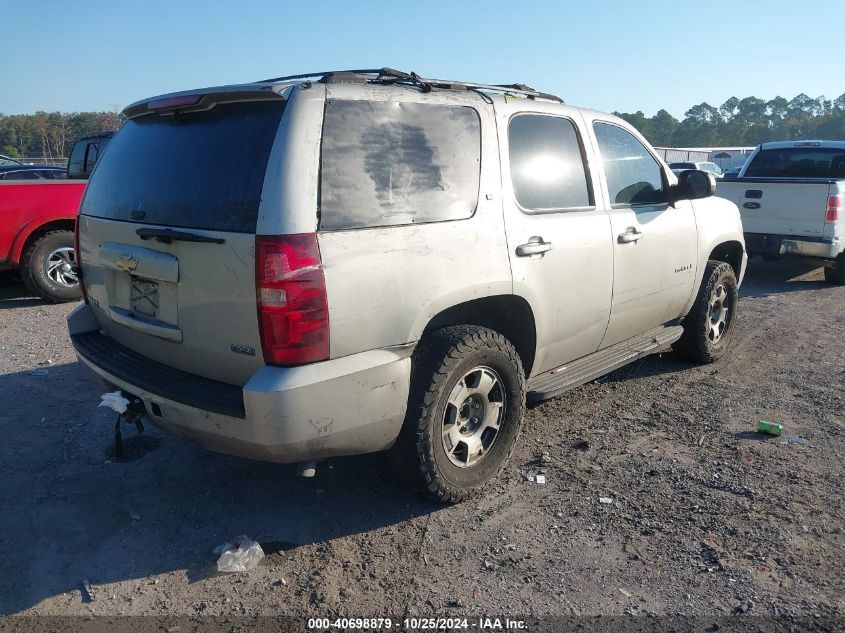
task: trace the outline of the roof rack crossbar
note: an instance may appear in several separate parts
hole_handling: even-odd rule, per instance
[[[256,83],[266,83],[277,82],[301,79],[307,79],[317,77],[324,77],[328,75],[343,73],[360,74],[364,75],[371,74],[379,75],[383,69],[361,69],[357,70],[340,70],[306,73],[295,75],[285,76],[261,80]]]
[[[460,87],[470,90],[491,91],[524,96],[531,98],[539,98],[564,103],[563,99],[555,95],[541,92],[523,84],[487,84],[467,82],[455,80],[430,79],[421,77],[415,73],[408,73],[385,67],[385,68],[317,72],[286,76],[262,80],[258,83],[266,83],[315,78],[323,78],[333,74],[346,73],[360,75],[374,75],[369,78],[373,81],[382,81],[390,83],[408,83],[419,86],[425,90],[434,87],[443,88]]]

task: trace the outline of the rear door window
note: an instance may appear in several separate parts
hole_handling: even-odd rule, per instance
[[[527,211],[537,211],[587,207],[593,204],[584,163],[583,151],[575,127],[571,121],[565,118],[542,115],[529,114],[516,116],[510,121],[508,130],[510,171],[515,197],[520,206]]]
[[[662,170],[658,162],[638,139],[622,127],[602,122],[593,122],[594,129],[606,176],[611,206],[631,206],[645,204],[649,205],[666,203],[668,199],[663,183]]]
[[[283,113],[284,102],[279,100],[218,104],[209,110],[196,112],[186,111],[171,115],[151,114],[128,120],[111,140],[86,191],[80,212],[86,215],[116,220],[176,227],[250,233],[255,231],[262,189],[270,151]]]
[[[434,222],[469,218],[475,213],[479,194],[481,134],[478,113],[470,107],[397,102],[343,101],[329,100],[325,110],[320,183],[320,229],[334,230]]]

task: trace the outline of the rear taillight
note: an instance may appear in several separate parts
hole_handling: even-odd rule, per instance
[[[316,234],[309,233],[278,236],[256,236],[256,286],[260,335],[265,363],[273,365],[295,365],[328,359],[329,352],[329,333],[328,310],[325,281]]]
[[[79,229],[80,224],[77,217],[74,232],[74,268],[83,297],[84,303],[88,303],[88,297],[83,278],[82,271],[82,265],[80,244]]]
[[[835,222],[840,219],[845,200],[845,196],[841,194],[837,195],[830,195],[828,199],[826,214],[826,222]]]

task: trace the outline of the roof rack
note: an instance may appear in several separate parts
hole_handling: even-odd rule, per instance
[[[452,80],[429,79],[421,77],[413,72],[408,73],[385,67],[378,69],[370,69],[327,71],[284,76],[262,80],[257,83],[266,83],[316,78],[323,83],[333,83],[332,79],[337,78],[342,80],[351,76],[358,77],[360,81],[366,81],[391,85],[400,84],[417,86],[424,92],[429,92],[432,88],[451,89],[459,89],[479,91],[490,91],[523,96],[533,99],[537,98],[564,103],[561,98],[551,94],[541,92],[523,84],[483,84]]]

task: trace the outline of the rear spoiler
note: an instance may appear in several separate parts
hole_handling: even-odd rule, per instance
[[[275,90],[276,86],[264,84],[248,84],[199,89],[161,95],[138,101],[126,107],[123,111],[123,115],[130,119],[153,113],[173,114],[177,111],[197,111],[208,110],[220,103],[281,99],[285,98]]]

